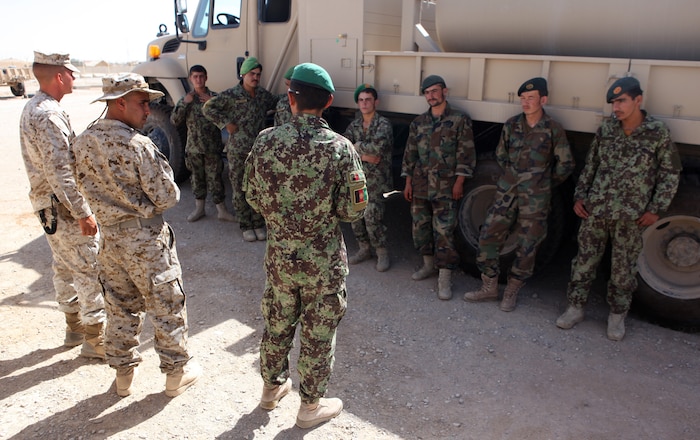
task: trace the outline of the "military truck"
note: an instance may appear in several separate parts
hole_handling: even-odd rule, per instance
[[[546,111],[564,125],[581,167],[594,132],[604,118],[610,117],[612,107],[604,101],[607,88],[619,77],[634,76],[642,83],[645,110],[668,125],[683,157],[683,181],[669,212],[644,232],[645,246],[639,261],[639,286],[635,301],[663,321],[697,327],[700,322],[700,92],[700,27],[695,23],[700,14],[700,3],[695,0],[672,0],[671,4],[646,0],[633,3],[616,0],[538,0],[531,2],[500,0],[200,0],[190,22],[185,1],[174,0],[174,34],[168,34],[163,24],[158,38],[148,45],[148,60],[133,69],[144,76],[152,87],[164,91],[165,97],[153,106],[146,130],[167,156],[179,180],[184,178],[184,133],[169,123],[169,110],[189,89],[187,74],[189,66],[202,63],[209,71],[209,87],[221,91],[238,83],[240,63],[249,55],[256,56],[264,66],[262,86],[276,93],[284,93],[282,77],[287,68],[301,62],[314,62],[328,69],[337,90],[328,119],[340,132],[354,114],[353,90],[361,83],[372,83],[380,94],[380,111],[391,119],[396,133],[395,159],[400,159],[409,121],[428,108],[419,88],[423,78],[431,74],[443,75],[449,88],[449,103],[467,112],[472,117],[479,160],[475,178],[468,182],[459,213],[458,239],[466,266],[470,268],[477,250],[478,232],[493,196],[499,169],[492,156],[504,120],[520,111],[516,90],[528,77],[543,76],[548,80],[551,95]],[[541,273],[564,239],[572,238],[577,221],[571,213],[571,185],[562,185],[553,198],[548,237],[540,252],[537,268]],[[513,242],[507,243],[503,251],[504,264],[512,258]]]
[[[25,82],[33,78],[32,76],[31,69],[27,67],[21,67],[10,66],[6,67],[2,67],[0,77],[0,86],[8,85],[11,91],[14,96],[26,96]]]

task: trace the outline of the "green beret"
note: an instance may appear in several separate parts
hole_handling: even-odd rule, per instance
[[[335,89],[330,76],[327,71],[320,66],[312,63],[302,63],[295,67],[292,75],[291,80],[300,82],[310,86],[326,90],[330,93],[334,93]]]
[[[364,91],[367,90],[374,90],[376,94],[376,90],[373,85],[367,84],[361,84],[361,85],[357,87],[354,93],[354,99],[355,103],[357,103],[359,98],[359,94]]]
[[[632,91],[638,91],[635,96],[642,93],[639,81],[632,77],[624,77],[616,80],[608,90],[606,99],[609,104],[615,99],[619,98],[623,94],[628,93]]]
[[[421,93],[424,93],[425,89],[437,84],[441,84],[443,87],[447,87],[443,78],[437,75],[430,75],[423,80],[421,87]]]
[[[286,80],[290,80],[292,76],[295,66],[291,66],[285,73],[283,77]]]
[[[540,96],[548,96],[547,82],[545,78],[540,77],[536,77],[529,80],[522,84],[518,90],[517,95],[519,96],[525,92],[535,91],[535,90],[539,92]]]
[[[262,71],[262,65],[258,62],[257,58],[251,56],[246,59],[245,60],[242,64],[240,70],[240,75],[242,76],[259,67]]]

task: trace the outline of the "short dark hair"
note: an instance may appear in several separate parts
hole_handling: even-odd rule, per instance
[[[373,88],[369,87],[371,88],[366,88],[358,93],[358,98],[361,93],[370,93],[376,101],[377,98],[378,100],[378,95],[377,91]]]
[[[320,109],[324,109],[327,103],[331,93],[326,90],[317,87],[311,86],[303,82],[292,79],[290,85],[290,90],[295,96],[298,111]]]
[[[190,76],[195,72],[204,73],[206,76],[207,74],[207,70],[201,65],[193,65],[189,70],[189,74]]]

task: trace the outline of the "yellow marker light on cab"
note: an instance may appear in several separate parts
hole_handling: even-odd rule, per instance
[[[151,60],[155,60],[159,58],[161,53],[159,46],[155,45],[150,45],[148,49],[148,53],[149,57]]]

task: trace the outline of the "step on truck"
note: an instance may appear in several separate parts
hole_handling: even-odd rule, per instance
[[[392,120],[396,136],[394,156],[398,164],[404,147],[409,122],[427,108],[419,87],[425,75],[441,74],[449,85],[449,103],[467,112],[473,120],[478,159],[475,178],[468,182],[460,208],[457,236],[466,269],[472,268],[478,245],[478,233],[492,199],[500,170],[492,157],[503,122],[520,111],[516,88],[526,79],[540,75],[548,80],[550,92],[547,112],[564,125],[580,169],[593,136],[602,120],[611,116],[611,106],[605,102],[606,91],[616,79],[631,75],[639,80],[644,91],[644,110],[667,124],[683,158],[682,182],[670,210],[644,232],[644,249],[639,258],[639,287],[634,302],[661,322],[693,328],[700,326],[700,86],[700,25],[700,2],[689,0],[624,2],[619,0],[539,0],[535,3],[507,0],[200,0],[191,13],[184,0],[174,0],[174,29],[170,34],[162,24],[157,39],[148,45],[147,60],[133,69],[166,95],[154,105],[145,130],[168,157],[178,180],[188,177],[184,162],[185,133],[169,123],[169,111],[188,90],[188,67],[199,63],[209,71],[208,87],[219,92],[239,82],[239,67],[247,55],[256,56],[264,67],[261,85],[274,93],[284,93],[282,76],[288,67],[304,62],[318,63],[331,73],[337,92],[328,120],[340,132],[355,114],[353,92],[360,83],[372,83],[381,97],[379,111]],[[572,238],[577,223],[571,212],[571,193],[565,184],[553,197],[548,236],[539,253],[537,269],[541,274],[563,240]],[[505,265],[513,255],[512,241],[501,251]]]

